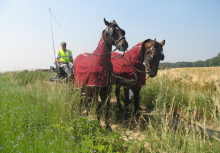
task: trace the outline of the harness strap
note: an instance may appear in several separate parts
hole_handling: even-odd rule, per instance
[[[87,57],[89,57],[91,55],[102,55],[111,54],[111,52],[107,53],[102,53],[100,54],[88,53]],[[117,49],[116,47],[112,52],[116,51]]]
[[[150,72],[147,72],[139,70],[132,65],[128,60],[124,58],[127,63],[131,66],[132,66],[133,69],[140,73],[143,73],[148,74]]]
[[[136,85],[138,81],[137,75],[135,72],[135,79],[127,79],[123,77],[117,75],[113,73],[111,73],[112,76],[121,80],[118,82],[123,83],[127,83],[132,85]]]

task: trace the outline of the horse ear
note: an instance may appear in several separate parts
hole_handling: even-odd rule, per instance
[[[107,27],[111,24],[107,21],[106,20],[104,17],[104,22]]]
[[[161,43],[162,46],[165,45],[165,41],[164,39]]]
[[[154,46],[156,43],[156,37],[153,42]]]
[[[112,21],[114,22],[112,23],[117,24],[115,20]]]

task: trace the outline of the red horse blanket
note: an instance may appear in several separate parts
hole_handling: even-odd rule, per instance
[[[119,53],[114,52],[112,53],[111,54],[111,60],[113,69],[113,73],[115,73],[115,74],[125,78],[128,79],[135,79],[135,75],[136,71],[131,65],[132,65],[136,68],[141,71],[145,71],[145,67],[143,64],[143,58],[141,52],[143,45],[149,40],[145,40],[145,41],[139,43],[135,46],[125,53],[124,57]],[[146,74],[137,72],[138,78],[138,83],[136,83],[140,86],[142,86],[146,84]]]
[[[77,56],[74,63],[74,82],[75,88],[80,88],[84,86],[107,86],[109,73],[110,72],[112,71],[111,60],[111,54],[108,54],[109,52],[105,46],[103,38],[101,38],[99,42],[98,46],[94,52],[92,53],[84,53]]]

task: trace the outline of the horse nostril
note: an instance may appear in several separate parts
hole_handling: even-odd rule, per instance
[[[123,48],[127,49],[128,47],[128,43],[126,41],[122,43],[122,48]]]

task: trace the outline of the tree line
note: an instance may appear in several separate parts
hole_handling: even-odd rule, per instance
[[[193,62],[184,62],[186,61],[173,63],[165,62],[160,62],[160,65],[158,66],[164,66],[172,68],[176,68],[189,67],[211,67],[220,66],[220,51],[217,56],[210,59],[208,59],[204,61],[201,60]]]

